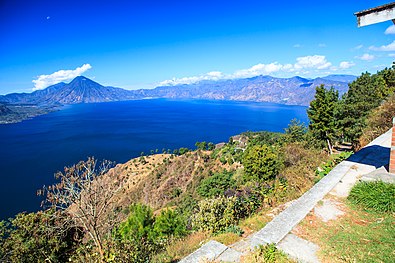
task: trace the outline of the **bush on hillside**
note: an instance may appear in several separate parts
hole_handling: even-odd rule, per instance
[[[215,197],[221,195],[223,195],[225,191],[231,188],[235,187],[235,180],[231,177],[233,177],[233,173],[225,171],[221,173],[217,173],[205,179],[203,179],[197,189],[198,194],[202,196],[203,197],[209,197],[207,198]]]
[[[244,154],[242,162],[244,166],[244,177],[245,181],[250,181],[263,182],[267,180],[274,179],[277,174],[278,174],[280,166],[279,155],[274,149],[275,148],[265,145],[255,145],[251,147],[248,147]]]
[[[196,213],[192,216],[192,225],[194,229],[212,232],[216,232],[223,231],[228,227],[237,223],[238,219],[235,215],[235,203],[236,197],[227,198],[225,197],[219,197],[214,199],[204,199],[198,203],[198,209]]]

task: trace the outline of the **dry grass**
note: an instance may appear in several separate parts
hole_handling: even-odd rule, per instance
[[[153,258],[153,262],[176,262],[185,257],[193,252],[197,249],[207,241],[208,241],[210,237],[209,233],[205,232],[195,232],[182,239],[174,242],[166,247],[165,251],[157,255]]]

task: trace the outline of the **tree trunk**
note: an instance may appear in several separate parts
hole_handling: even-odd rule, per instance
[[[332,148],[332,146],[330,142],[329,139],[327,139],[328,149],[329,147],[330,155],[334,154],[333,153]]]

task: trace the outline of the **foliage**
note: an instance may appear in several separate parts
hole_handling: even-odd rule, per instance
[[[131,206],[129,215],[126,221],[122,222],[118,228],[116,234],[119,239],[117,244],[127,247],[133,255],[133,262],[150,262],[152,256],[163,248],[166,243],[174,237],[180,237],[186,234],[186,225],[182,217],[176,212],[169,209],[163,210],[157,217],[153,217],[153,213],[151,208],[145,205],[140,204],[136,204]]]
[[[160,215],[155,218],[154,231],[159,238],[179,237],[183,236],[187,233],[185,221],[182,218],[178,213],[177,211],[174,211],[170,209],[164,209],[166,210],[162,210]]]
[[[118,205],[119,194],[123,189],[125,178],[123,177],[113,169],[113,163],[105,160],[99,164],[94,158],[88,158],[88,161],[81,161],[77,164],[70,167],[65,167],[64,173],[60,172],[56,173],[55,177],[61,181],[53,186],[45,187],[38,193],[46,196],[46,203],[49,203],[52,208],[62,211],[67,211],[70,216],[70,220],[76,225],[83,228],[86,233],[93,241],[102,256],[104,255],[103,244],[103,238],[112,231],[114,227],[119,221],[117,214],[119,212]]]
[[[305,140],[306,139],[307,127],[297,119],[292,119],[291,122],[285,130],[285,139],[288,143],[297,142],[301,142]]]
[[[207,142],[203,141],[201,142],[196,142],[195,145],[196,146],[198,150],[206,150],[207,148]]]
[[[147,206],[140,204],[135,204],[130,207],[130,213],[126,221],[122,222],[119,226],[116,233],[119,238],[124,242],[133,248],[136,259],[139,262],[148,262],[152,255],[158,251],[162,247],[157,241],[157,236],[154,230],[155,219],[151,208]]]
[[[316,87],[316,92],[314,100],[310,102],[310,107],[307,112],[308,116],[310,120],[309,128],[316,138],[324,141],[328,141],[328,147],[331,152],[331,143],[334,139],[336,135],[336,124],[335,111],[337,106],[338,100],[338,92],[332,87],[328,90],[322,85],[318,86],[320,87]]]
[[[288,259],[287,255],[276,248],[275,244],[271,243],[273,244],[268,244],[263,246],[261,245],[254,251],[246,256],[243,262],[247,263],[264,262],[278,262],[278,263],[282,262],[286,263],[287,262],[295,262],[290,259]]]
[[[395,185],[393,184],[385,183],[381,181],[376,181],[374,182],[361,182],[355,185],[352,189],[348,197],[349,200],[354,204],[379,212],[395,212]]]
[[[359,139],[360,146],[364,146],[377,137],[385,132],[392,127],[392,121],[395,114],[395,95],[392,95],[389,99],[377,108],[372,111],[368,116],[366,122],[366,126],[363,130],[362,135]]]
[[[235,213],[235,206],[234,206],[236,198],[234,197],[229,198],[223,197],[217,197],[219,198],[201,200],[198,204],[198,208],[197,212],[193,215],[192,220],[192,224],[195,229],[203,231],[215,232],[224,231],[228,227],[237,223],[238,218],[236,218]]]
[[[265,145],[255,145],[251,147],[248,147],[244,154],[242,161],[244,168],[245,173],[244,177],[246,181],[252,181],[263,182],[267,180],[273,179],[278,173],[280,166],[279,157],[278,153],[273,149],[275,148]]]
[[[20,213],[14,218],[9,220],[9,222],[0,222],[0,262],[66,262],[81,241],[81,231],[77,228],[70,227],[67,220],[58,215],[52,210],[48,210],[30,214]]]
[[[239,235],[237,236],[242,236],[242,235],[244,232],[239,226],[235,225],[231,225],[229,226],[222,231],[222,233],[233,233]]]
[[[226,190],[234,187],[235,185],[235,180],[231,177],[233,177],[233,173],[225,171],[221,173],[217,173],[201,181],[200,185],[198,186],[197,191],[202,197],[209,197],[207,198],[223,195]]]
[[[242,134],[248,137],[248,144],[249,146],[260,145],[275,145],[280,144],[283,142],[284,138],[284,134],[276,132],[260,131],[262,132],[246,132]]]
[[[395,88],[394,82],[395,76],[395,67],[391,68],[387,68],[381,71],[377,72],[377,74],[364,73],[349,85],[349,89],[341,101],[337,118],[340,120],[340,126],[344,137],[353,143],[354,147],[358,147],[358,139],[362,134],[362,132],[366,125],[366,118],[372,109],[376,108],[394,92]]]
[[[335,166],[352,155],[352,152],[341,152],[340,154],[332,155],[331,158],[317,169],[316,168],[316,173],[318,181],[328,174]]]
[[[190,151],[188,148],[182,147],[180,149],[179,147],[178,154],[181,155],[182,155]]]
[[[198,202],[197,200],[193,198],[191,194],[187,194],[183,196],[182,196],[181,200],[180,200],[176,209],[177,213],[181,215],[186,219],[190,218],[193,213],[194,210],[198,208]]]

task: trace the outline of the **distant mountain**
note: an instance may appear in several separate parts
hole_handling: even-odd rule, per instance
[[[80,76],[73,79],[69,84],[59,83],[48,87],[48,88],[30,93],[16,93],[0,96],[0,101],[11,104],[22,104],[45,105],[58,105],[82,103],[105,102],[125,100],[134,99],[132,92],[120,88],[106,87],[85,77]]]
[[[339,75],[329,75],[325,77],[321,78],[323,79],[331,81],[337,81],[350,83],[357,79],[357,76],[351,75],[343,75],[337,74]]]
[[[83,76],[77,77],[69,83],[59,83],[51,86],[45,89],[29,93],[16,93],[0,96],[0,102],[10,105],[17,104],[44,106],[51,106],[81,103],[106,102],[150,98],[194,99],[227,100],[249,101],[264,102],[270,102],[295,105],[309,105],[310,101],[314,98],[315,91],[315,87],[324,84],[327,88],[332,86],[342,94],[348,90],[348,83],[357,77],[349,75],[328,75],[330,76],[320,78],[308,79],[297,76],[290,78],[279,78],[268,76],[258,76],[250,78],[233,79],[214,81],[202,81],[197,83],[168,86],[161,86],[154,89],[127,90],[113,87],[106,87]]]
[[[203,99],[226,100],[252,101],[263,102],[269,102],[296,105],[308,105],[314,97],[316,87],[323,84],[328,88],[332,86],[343,95],[348,89],[348,84],[353,76],[339,75],[331,75],[323,78],[308,79],[297,76],[290,78],[277,78],[269,76],[259,76],[251,78],[213,81],[204,81],[192,84],[186,84],[171,86],[166,86],[158,87],[152,90],[143,90],[135,91],[136,96],[181,99]]]

